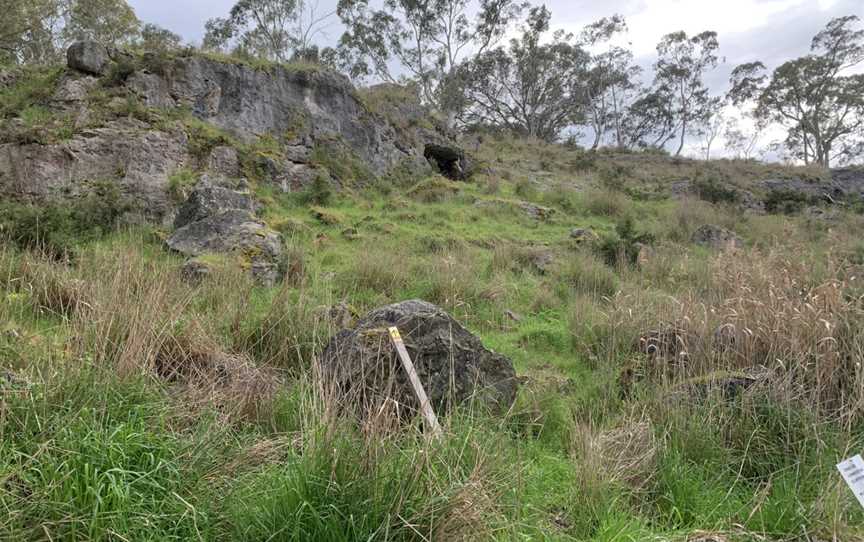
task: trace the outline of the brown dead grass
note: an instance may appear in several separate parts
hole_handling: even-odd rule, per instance
[[[716,255],[710,262],[704,287],[681,286],[674,295],[655,303],[647,302],[643,294],[635,291],[623,292],[612,304],[608,316],[611,327],[641,331],[629,341],[605,342],[610,357],[644,357],[646,374],[675,380],[688,379],[718,371],[735,371],[765,368],[772,374],[772,382],[790,386],[786,395],[805,402],[809,407],[850,417],[860,417],[864,403],[864,374],[860,365],[864,350],[864,291],[860,286],[859,271],[831,253],[817,253],[802,247],[786,247],[769,250]]]

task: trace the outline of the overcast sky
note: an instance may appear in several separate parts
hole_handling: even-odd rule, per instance
[[[854,14],[864,18],[864,0],[677,0],[550,0],[544,3],[552,10],[554,26],[575,31],[598,18],[616,13],[624,14],[630,27],[630,40],[637,55],[651,55],[661,35],[678,30],[694,33],[710,29],[718,32],[722,51],[730,64],[757,58],[772,63],[801,54],[808,47],[810,38],[831,18],[842,15]],[[236,0],[128,0],[144,22],[153,22],[177,32],[190,42],[200,41],[205,20],[214,17],[225,16]],[[329,31],[329,40],[335,42],[341,31],[337,23]],[[320,9],[333,8],[337,0],[321,0]]]
[[[617,13],[625,16],[629,27],[628,40],[640,64],[647,66],[653,62],[656,43],[667,33],[680,30],[693,34],[706,30],[715,30],[718,34],[723,64],[706,79],[716,93],[725,92],[729,73],[734,66],[747,61],[761,60],[771,69],[784,61],[806,53],[812,37],[833,17],[854,14],[864,19],[864,0],[548,0],[544,3],[551,9],[553,28],[577,32],[585,25],[602,17]],[[189,42],[200,42],[206,19],[226,15],[236,0],[128,0],[142,21],[156,23],[181,35]],[[325,35],[319,39],[320,45],[334,44],[341,34],[342,28],[335,19]],[[319,10],[333,10],[337,0],[320,0]],[[532,0],[532,4],[539,5],[545,2]]]

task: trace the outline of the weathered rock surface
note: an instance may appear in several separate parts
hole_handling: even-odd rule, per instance
[[[518,202],[518,207],[522,210],[531,218],[538,221],[547,221],[555,214],[555,210],[551,208],[545,207],[528,202]]]
[[[213,185],[205,178],[196,187],[179,211],[175,224],[176,229],[165,243],[170,249],[193,258],[206,254],[239,254],[247,259],[253,276],[266,285],[275,284],[279,279],[279,259],[282,252],[282,240],[279,234],[271,230],[254,215],[255,204],[249,193]]]
[[[715,225],[707,224],[698,228],[692,235],[692,241],[696,244],[714,249],[721,250],[742,248],[744,244],[743,240],[736,234],[729,230]]]
[[[575,242],[580,244],[589,243],[594,241],[598,239],[598,235],[591,229],[583,228],[573,228],[570,232],[570,238],[574,240]]]
[[[546,221],[551,219],[555,212],[555,210],[551,208],[524,201],[517,201],[495,198],[493,199],[480,199],[474,202],[474,206],[478,208],[487,208],[491,209],[495,208],[512,210],[524,213],[528,218],[539,221]]]
[[[207,169],[212,173],[219,176],[227,178],[236,178],[241,176],[241,170],[239,157],[237,151],[233,147],[227,146],[217,146],[212,149],[208,158]]]
[[[117,184],[123,196],[139,208],[147,217],[159,221],[171,216],[174,206],[168,195],[167,189],[170,175],[190,162],[186,135],[181,131],[169,133],[150,129],[147,124],[131,119],[116,120],[103,127],[81,132],[68,141],[50,145],[9,143],[0,145],[0,195],[37,201],[74,197],[88,192],[93,182],[111,181]]]
[[[91,103],[92,91],[103,83],[99,78],[123,54],[93,42],[77,42],[67,52],[68,73],[61,77],[48,106],[74,120],[73,135],[51,144],[27,143],[28,139],[8,138],[9,143],[0,143],[0,196],[35,202],[72,197],[90,192],[94,182],[111,182],[120,187],[122,195],[141,209],[146,219],[167,224],[173,219],[177,203],[169,196],[170,177],[183,168],[237,179],[244,173],[236,149],[220,144],[203,157],[191,145],[183,125],[145,123],[148,115],[119,116],[125,107],[140,106],[123,95],[137,96],[141,104],[149,108],[188,109],[200,120],[226,131],[240,141],[250,142],[269,135],[281,145],[277,152],[263,152],[242,165],[254,167],[264,180],[287,192],[305,189],[321,174],[336,185],[343,181],[320,166],[328,157],[338,167],[347,155],[377,176],[397,166],[425,172],[431,167],[424,156],[426,142],[447,143],[447,137],[436,132],[433,126],[397,126],[364,103],[348,79],[328,70],[273,66],[266,69],[194,55],[165,59],[145,54],[142,60],[129,56],[127,65],[139,67],[112,91],[114,107]],[[17,72],[4,72],[2,84],[16,84]],[[13,127],[22,121],[12,117],[7,124]],[[418,101],[416,110],[425,114]]]
[[[52,97],[52,101],[61,106],[66,106],[75,105],[85,100],[90,92],[98,85],[98,78],[88,75],[75,77],[66,76],[62,78],[57,89]]]
[[[507,409],[514,401],[518,383],[512,363],[509,359],[485,348],[479,340],[439,307],[421,300],[411,300],[378,308],[363,317],[353,329],[343,330],[333,337],[323,352],[321,358],[325,375],[344,399],[347,407],[355,409],[360,414],[376,412],[390,399],[414,412],[419,406],[407,376],[391,344],[387,331],[388,326],[398,327],[434,409],[440,414],[457,405],[471,400],[499,412]]]
[[[136,91],[148,106],[166,108],[187,107],[200,119],[232,133],[241,139],[250,141],[262,134],[293,134],[301,140],[305,137],[313,141],[340,141],[346,145],[376,174],[382,174],[406,160],[421,163],[423,148],[398,148],[395,128],[368,112],[359,99],[349,80],[340,74],[326,70],[302,69],[274,66],[264,70],[241,64],[220,62],[200,56],[179,57],[165,67],[164,74],[136,73],[129,78],[128,86]],[[302,155],[309,155],[297,148]]]
[[[802,179],[768,179],[761,181],[761,186],[768,191],[782,191],[796,193],[806,197],[830,203],[834,203],[840,200],[851,198],[864,198],[864,170],[857,168],[842,168],[831,170],[831,180],[818,181]]]
[[[81,72],[93,75],[102,75],[106,70],[110,62],[110,57],[107,48],[98,42],[86,40],[73,43],[67,50],[67,63],[70,68]]]
[[[175,228],[181,228],[187,225],[230,210],[241,210],[253,214],[258,208],[250,192],[231,189],[214,183],[210,177],[204,176],[198,183],[178,212],[174,222]]]

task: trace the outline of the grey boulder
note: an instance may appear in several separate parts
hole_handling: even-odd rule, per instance
[[[743,248],[744,244],[743,240],[735,233],[719,226],[707,224],[698,228],[692,235],[692,241],[696,244],[719,250]]]
[[[77,71],[93,75],[102,75],[106,70],[110,62],[110,57],[107,48],[98,42],[88,40],[75,42],[67,50],[67,63],[68,67]]]
[[[282,251],[282,240],[280,235],[269,228],[254,215],[255,202],[249,193],[210,184],[205,178],[195,189],[181,208],[175,221],[176,231],[165,241],[169,249],[193,258],[206,254],[236,254],[247,260],[252,275],[264,285],[271,286],[280,279],[279,262]]]
[[[199,182],[179,210],[174,222],[175,228],[181,228],[185,226],[229,210],[240,210],[247,211],[251,214],[256,211],[256,204],[249,192],[231,189],[214,183],[209,177],[205,176]]]
[[[331,339],[321,356],[321,365],[326,379],[342,397],[344,405],[362,416],[377,412],[395,400],[402,416],[415,412],[419,406],[407,375],[392,346],[387,330],[391,326],[397,326],[433,408],[442,415],[457,405],[468,402],[499,413],[508,409],[515,399],[518,383],[512,362],[507,358],[484,347],[480,340],[439,307],[421,300],[409,300],[375,309],[360,319],[354,328],[341,331]]]

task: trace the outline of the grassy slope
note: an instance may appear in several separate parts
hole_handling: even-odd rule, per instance
[[[435,179],[345,193],[314,209],[300,196],[261,190],[268,222],[288,239],[288,281],[271,291],[254,286],[231,264],[196,288],[179,280],[180,260],[161,251],[158,231],[115,233],[77,248],[74,265],[62,265],[10,247],[0,251],[0,362],[17,376],[0,385],[0,539],[101,540],[684,540],[715,532],[720,540],[864,539],[864,516],[833,470],[833,464],[860,448],[861,293],[854,276],[862,256],[859,215],[842,215],[836,224],[810,223],[799,217],[741,215],[735,210],[698,201],[676,202],[655,195],[670,181],[715,173],[742,185],[777,168],[720,162],[704,167],[659,157],[601,156],[586,164],[586,155],[561,147],[493,139],[478,149],[493,171],[466,185]],[[344,299],[355,311],[416,296],[443,305],[493,348],[511,357],[526,380],[513,411],[496,420],[468,410],[446,420],[448,438],[431,446],[413,428],[396,433],[377,426],[359,428],[333,417],[311,367],[314,353],[334,330],[321,309]],[[720,371],[735,371],[755,365],[769,365],[771,383],[728,402],[714,393],[680,392],[680,383]],[[596,249],[626,216],[655,239],[653,253],[639,266],[605,264]],[[643,332],[677,327],[688,340],[686,362],[651,359],[631,347]],[[738,254],[718,254],[689,244],[690,233],[705,222],[726,225],[744,235],[749,248]],[[706,344],[720,323],[748,331],[722,356]],[[228,386],[211,378],[206,366],[223,351],[239,355]],[[556,209],[552,220],[539,223],[505,202],[526,200]],[[581,246],[568,235],[575,227],[595,229],[601,241]],[[532,263],[537,251],[552,251],[556,261],[542,273]],[[205,367],[165,379],[165,363]]]

